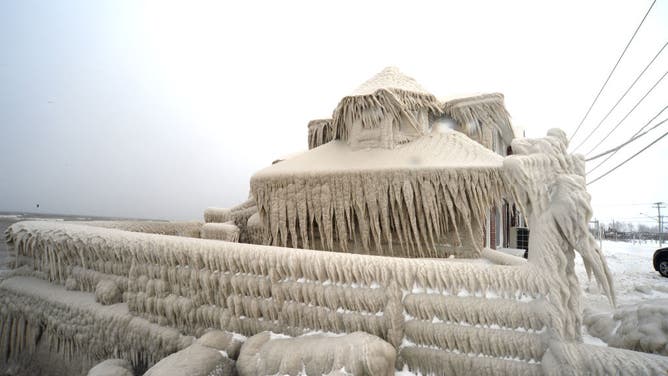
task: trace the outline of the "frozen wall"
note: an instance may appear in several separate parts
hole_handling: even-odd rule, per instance
[[[30,256],[43,277],[62,284],[73,277],[81,287],[85,284],[74,270],[86,270],[128,280],[124,298],[131,312],[152,322],[176,328],[184,334],[199,335],[210,327],[251,335],[266,330],[293,335],[311,331],[342,332],[365,331],[385,339],[398,349],[400,360],[418,368],[422,358],[437,351],[443,358],[464,354],[474,354],[495,359],[500,363],[511,362],[507,370],[534,369],[544,350],[541,339],[547,327],[563,332],[560,319],[551,316],[547,296],[550,288],[537,270],[527,265],[507,266],[440,260],[390,258],[272,247],[136,233],[64,223],[22,222],[10,227],[10,239],[20,254]],[[117,265],[100,271],[98,266]]]
[[[0,370],[24,353],[34,352],[38,343],[45,343],[50,352],[58,354],[63,360],[89,364],[82,366],[84,372],[98,361],[114,357],[121,357],[130,361],[135,369],[140,372],[169,354],[189,345],[192,339],[181,335],[178,331],[172,328],[156,325],[129,313],[126,305],[116,305],[104,306],[96,303],[93,295],[80,292],[68,291],[63,287],[38,279],[18,276],[0,282],[0,346]]]
[[[605,374],[615,367],[639,374],[658,374],[668,368],[668,359],[634,352],[590,347],[579,343],[581,326],[580,289],[573,269],[576,250],[582,256],[586,268],[614,304],[612,280],[603,257],[586,226],[591,213],[580,157],[567,155],[564,132],[551,131],[545,139],[512,142],[515,155],[504,160],[504,175],[514,202],[522,208],[532,228],[528,263],[482,251],[503,265],[448,259],[415,259],[315,251],[142,233],[73,223],[21,222],[9,227],[6,238],[16,253],[19,266],[14,276],[0,283],[3,292],[1,345],[8,355],[29,351],[38,327],[54,334],[54,350],[65,355],[85,346],[95,349],[99,336],[85,337],[93,320],[105,326],[107,309],[127,306],[127,312],[105,329],[114,332],[120,319],[121,327],[132,328],[130,313],[145,319],[140,326],[147,338],[118,338],[128,355],[154,361],[163,355],[153,341],[167,341],[173,349],[181,346],[180,335],[200,335],[211,327],[248,335],[266,331],[296,335],[314,331],[341,333],[362,331],[378,336],[393,345],[398,354],[397,365],[435,374],[553,374],[560,371],[572,374]],[[102,308],[60,296],[76,293],[34,278],[39,278],[74,289],[92,291],[100,281],[111,280],[123,293],[124,304]],[[231,211],[211,211],[216,220],[229,220],[231,212],[248,213],[254,210],[251,201]],[[181,333],[162,338],[161,328]],[[106,355],[105,344],[98,351]]]

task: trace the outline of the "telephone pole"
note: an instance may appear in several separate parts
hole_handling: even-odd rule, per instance
[[[661,214],[661,209],[666,207],[664,202],[654,202],[653,207],[657,208],[658,214],[657,218],[658,222],[659,232],[659,246],[661,247],[663,243],[663,222]]]

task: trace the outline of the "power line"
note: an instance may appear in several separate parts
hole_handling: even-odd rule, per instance
[[[576,152],[593,134],[602,124],[608,117],[617,107],[648,69],[654,62],[662,52],[668,44],[668,42],[664,43],[664,44],[653,58],[640,73],[608,112],[601,120],[596,126],[585,138],[572,152]]]
[[[612,134],[645,99],[658,85],[668,74],[667,70],[657,81],[643,96],[620,121],[616,124],[614,128],[603,137],[594,147],[589,150],[586,154],[587,155],[591,154],[594,150]]]
[[[587,174],[590,174],[612,157],[616,154],[616,152],[626,145],[648,133],[657,127],[668,121],[668,118],[667,118],[657,124],[653,127],[647,131],[638,136],[631,139],[623,144],[600,155],[599,156],[605,155],[606,154],[612,152],[612,154],[610,155],[605,159],[593,168],[591,170],[587,171]]]
[[[648,15],[655,4],[657,0],[654,0],[649,8],[638,26],[635,30],[632,36],[628,42],[608,76],[603,85],[594,99],[586,113],[582,119],[574,132],[569,139],[569,143],[577,133],[594,106],[620,62],[645,20]]]
[[[668,135],[668,131],[648,145],[630,157],[602,175],[598,177],[592,181],[586,184],[588,185],[592,184],[597,181],[601,179],[614,171],[618,168],[625,164],[629,161],[655,144],[660,140],[666,136]]]
[[[598,206],[607,207],[617,207],[622,206],[620,207],[637,206],[647,206],[653,204],[651,203],[628,203],[626,204],[600,204],[595,206],[600,207]]]
[[[587,162],[592,161],[596,159],[611,153],[606,159],[601,162],[587,173],[591,173],[617,153],[620,149],[632,142],[640,138],[655,129],[659,126],[668,121],[668,119],[665,119],[658,123],[648,130],[642,133],[641,132],[648,126],[662,113],[668,108],[668,106],[666,106],[662,109],[634,134],[632,135],[630,139],[623,143],[613,148],[601,153],[597,155],[586,159]]]

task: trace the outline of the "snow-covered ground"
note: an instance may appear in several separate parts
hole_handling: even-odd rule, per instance
[[[585,332],[585,341],[592,344],[607,345],[668,355],[668,278],[664,278],[653,268],[652,259],[654,251],[660,247],[657,242],[625,242],[603,241],[603,251],[613,277],[617,303],[615,308],[611,307],[606,297],[601,294],[594,281],[589,283],[581,258],[576,257],[576,273],[584,291],[583,300]]]
[[[653,268],[652,259],[655,250],[661,247],[658,242],[628,242],[603,240],[602,249],[613,277],[618,306],[654,299],[663,299],[668,298],[668,278],[664,278]],[[596,303],[605,303],[607,299],[599,293],[595,283],[589,284],[581,258],[576,256],[576,273],[585,291],[585,304],[599,305]],[[664,247],[668,246],[665,242]]]

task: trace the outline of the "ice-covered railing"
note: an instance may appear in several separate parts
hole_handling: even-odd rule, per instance
[[[343,332],[363,331],[379,336],[397,347],[401,361],[419,369],[423,358],[437,354],[463,366],[469,357],[496,359],[511,373],[536,369],[545,348],[542,338],[547,329],[560,331],[561,320],[553,316],[546,297],[551,290],[541,273],[528,265],[506,266],[445,260],[407,259],[303,250],[144,234],[65,223],[23,222],[11,226],[9,233],[10,241],[21,255],[30,255],[42,275],[62,284],[72,278],[77,279],[74,285],[83,287],[82,272],[100,273],[101,278],[125,278],[127,282],[124,298],[131,312],[159,324],[177,328],[183,333],[196,335],[212,327],[249,335],[265,330],[295,335],[310,331]],[[98,270],[103,265],[117,266]]]
[[[120,357],[129,360],[137,371],[141,372],[164,357],[189,345],[192,341],[192,337],[184,337],[175,329],[150,323],[144,319],[129,314],[126,305],[103,306],[96,303],[93,295],[80,292],[67,291],[62,287],[37,279],[25,277],[15,277],[0,282],[0,363],[7,364],[21,354],[34,352],[36,343],[41,339],[52,353],[60,354],[64,359],[74,363],[73,367],[78,367],[85,371],[96,363],[107,358]]]
[[[184,222],[156,221],[144,221],[139,220],[135,221],[99,221],[77,222],[96,227],[110,228],[128,231],[137,232],[179,236],[198,238],[200,237],[200,230],[202,226],[202,222],[188,221]]]
[[[237,241],[244,243],[261,243],[261,236],[248,229],[248,221],[250,217],[257,213],[257,207],[254,199],[251,197],[246,201],[232,208],[222,208],[212,207],[205,209],[204,216],[205,223],[202,229],[203,238]],[[217,224],[231,224],[237,227],[237,230],[230,228],[222,228]]]
[[[567,154],[568,141],[565,132],[553,128],[544,139],[517,139],[512,142],[513,155],[504,160],[504,176],[507,181],[508,191],[525,216],[531,231],[529,241],[529,263],[545,271],[545,278],[552,287],[550,300],[559,317],[563,320],[566,331],[553,333],[567,340],[579,340],[582,321],[582,310],[580,304],[581,288],[574,271],[575,250],[580,253],[589,276],[593,276],[614,305],[614,293],[611,276],[604,257],[595,240],[587,227],[592,214],[589,195],[586,190],[583,156]]]

